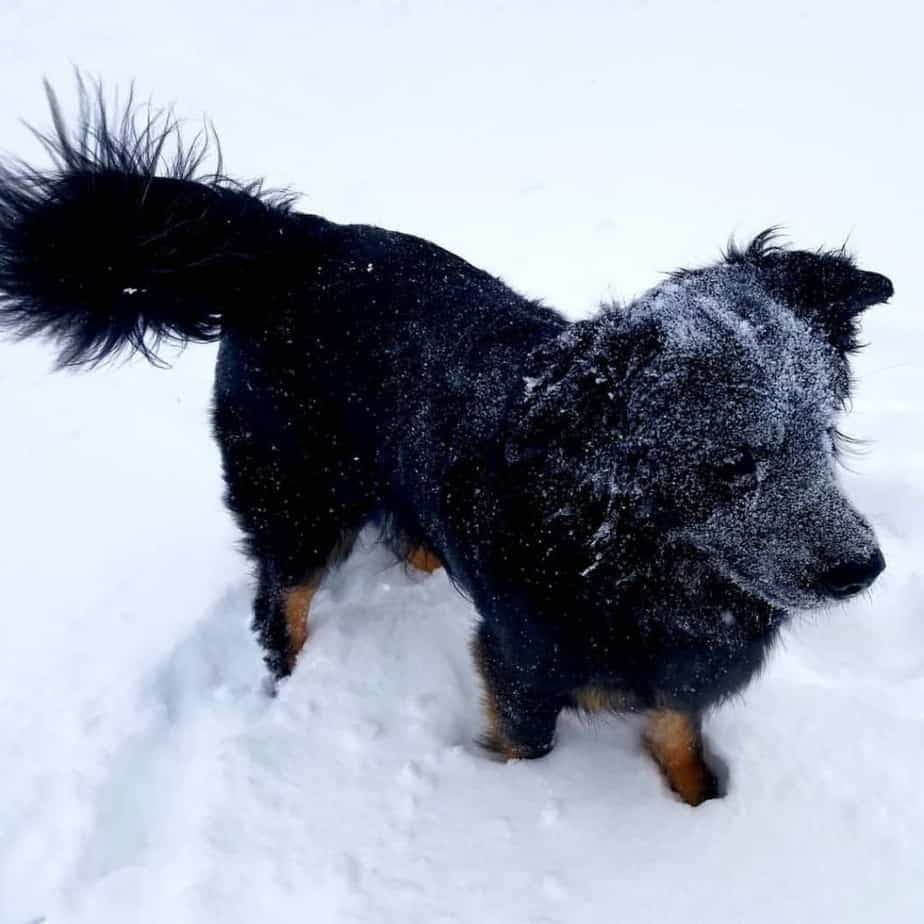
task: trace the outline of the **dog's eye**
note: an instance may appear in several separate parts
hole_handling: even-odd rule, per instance
[[[751,478],[756,475],[757,467],[755,458],[751,450],[745,447],[724,459],[714,467],[715,474],[722,480],[729,483]]]

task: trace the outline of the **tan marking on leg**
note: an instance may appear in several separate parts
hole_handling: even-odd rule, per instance
[[[283,601],[289,646],[289,666],[291,671],[294,666],[299,654],[307,640],[309,632],[308,624],[311,601],[319,586],[321,580],[317,578],[308,583],[290,588],[283,592]]]
[[[716,778],[704,760],[701,735],[693,718],[687,714],[671,710],[649,711],[647,726],[644,733],[644,741],[650,753],[659,766],[672,789],[689,805],[695,806],[718,795]]]
[[[411,550],[406,559],[409,565],[417,570],[428,573],[432,573],[442,567],[441,563],[437,557],[424,546],[418,546]]]

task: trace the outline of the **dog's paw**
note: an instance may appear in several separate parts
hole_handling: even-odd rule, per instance
[[[670,788],[688,805],[695,806],[724,795],[722,779],[713,769],[706,757],[706,746],[700,732],[698,718],[672,710],[661,710],[650,713],[643,740],[649,753],[657,764]],[[719,761],[719,769],[724,769]]]
[[[696,766],[688,769],[671,777],[665,776],[673,791],[688,805],[695,807],[707,801],[720,798],[724,796],[719,778],[703,760]]]

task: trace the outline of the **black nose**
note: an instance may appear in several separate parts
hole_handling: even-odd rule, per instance
[[[852,596],[868,588],[885,568],[885,561],[878,548],[872,555],[865,559],[857,561],[844,563],[830,570],[821,576],[820,583],[822,590],[829,595],[837,599],[844,599]]]

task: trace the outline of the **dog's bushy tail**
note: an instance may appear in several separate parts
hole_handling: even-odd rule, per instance
[[[80,115],[74,127],[67,127],[52,89],[47,87],[54,128],[47,134],[36,133],[53,159],[53,167],[42,171],[18,162],[0,166],[0,326],[23,338],[41,333],[60,345],[59,365],[96,364],[127,346],[157,363],[156,348],[161,341],[208,341],[218,338],[222,325],[247,312],[258,312],[276,283],[292,221],[289,195],[264,193],[259,183],[241,184],[222,176],[220,152],[215,170],[203,171],[213,133],[205,127],[186,145],[171,112],[136,106],[131,98],[112,113],[98,84],[89,89],[80,81]]]

